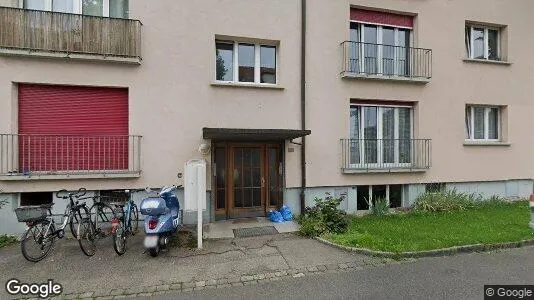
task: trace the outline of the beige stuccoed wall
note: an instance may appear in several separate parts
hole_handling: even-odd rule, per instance
[[[308,0],[308,25],[307,122],[313,134],[308,140],[307,156],[308,164],[307,174],[309,186],[327,186],[431,182],[478,181],[532,178],[534,174],[534,141],[531,137],[534,126],[534,61],[531,54],[534,43],[534,36],[530,33],[533,22],[528,12],[534,11],[534,2],[527,0],[510,1],[494,0],[482,1],[472,0],[430,1],[396,0],[341,0],[337,1],[319,0]],[[424,174],[375,174],[343,175],[340,171],[340,151],[339,138],[349,138],[349,98],[417,101],[416,116],[418,138],[429,138],[433,140],[432,153],[432,168]],[[350,5],[392,10],[416,14],[416,46],[433,49],[433,78],[427,85],[378,81],[340,79],[341,61],[341,42],[349,38],[349,9]],[[508,105],[508,141],[511,147],[463,147],[465,119],[464,112],[466,103]],[[466,20],[508,25],[508,56],[512,66],[467,63],[462,60],[465,56],[464,27]]]
[[[15,182],[0,182],[0,192],[47,190],[52,191],[61,188],[76,188],[83,186],[89,189],[103,189],[152,186],[157,187],[167,184],[179,183],[176,173],[184,171],[183,166],[187,160],[201,157],[197,150],[202,140],[201,127],[269,128],[300,129],[299,47],[300,24],[294,13],[299,11],[299,2],[282,0],[260,1],[237,0],[227,1],[131,1],[131,16],[142,21],[142,46],[143,60],[141,66],[133,66],[110,63],[82,62],[26,58],[0,57],[0,92],[2,103],[0,114],[0,132],[16,132],[16,92],[12,82],[128,87],[130,104],[130,133],[142,135],[142,175],[140,179],[76,180]],[[279,84],[283,89],[261,89],[214,87],[210,85],[215,77],[215,34],[280,41],[279,54],[280,71]],[[293,146],[295,151],[286,154],[287,187],[296,186],[300,179],[298,172],[299,146]],[[211,178],[208,171],[208,183]]]
[[[534,61],[530,58],[534,42],[534,36],[530,33],[532,22],[527,12],[534,10],[534,2],[527,0],[485,0],[483,5],[477,0],[335,0],[308,0],[307,95],[307,123],[313,134],[307,139],[307,173],[309,186],[332,186],[443,181],[476,181],[532,178],[533,164],[531,130],[534,126],[532,99],[534,92]],[[201,127],[282,128],[300,129],[299,103],[300,0],[251,1],[247,0],[203,1],[151,1],[131,0],[131,16],[143,22],[143,60],[141,66],[59,60],[0,57],[0,132],[16,132],[16,91],[12,82],[24,82],[128,87],[130,91],[130,133],[143,135],[142,163],[143,171],[140,179],[110,180],[0,182],[0,192],[30,191],[85,187],[89,189],[103,189],[154,186],[176,183],[176,174],[183,171],[183,165],[188,159],[201,157],[196,150],[202,141]],[[432,168],[424,174],[378,174],[343,175],[340,171],[340,150],[339,139],[349,137],[349,98],[418,101],[416,117],[418,137],[433,139]],[[433,49],[433,79],[426,85],[403,83],[340,79],[341,51],[339,44],[348,38],[349,5],[356,5],[381,8],[416,14],[416,46]],[[214,48],[215,34],[280,41],[279,56],[279,80],[283,90],[211,87],[215,71]],[[508,139],[510,147],[464,147],[464,107],[467,103],[508,105]],[[464,25],[466,20],[508,25],[508,56],[512,66],[464,63]],[[286,187],[298,187],[300,182],[299,161],[299,146],[291,145],[296,151],[286,153]],[[11,1],[0,0],[5,5]]]

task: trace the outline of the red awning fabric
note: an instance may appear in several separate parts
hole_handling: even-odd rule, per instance
[[[350,16],[351,21],[381,25],[387,25],[395,27],[413,28],[413,16],[392,13],[376,11],[362,9],[352,8],[351,7]]]

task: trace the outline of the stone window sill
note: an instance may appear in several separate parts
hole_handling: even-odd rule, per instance
[[[243,88],[250,88],[267,89],[271,89],[282,90],[285,88],[277,84],[267,84],[249,83],[227,82],[223,82],[215,81],[211,83],[211,86],[218,87],[222,87]]]
[[[508,61],[498,61],[492,60],[480,59],[464,58],[463,60],[464,62],[475,63],[492,64],[499,65],[503,65],[508,66],[512,65],[512,63]]]
[[[511,143],[499,141],[464,141],[464,146],[498,146],[507,147],[511,146]]]

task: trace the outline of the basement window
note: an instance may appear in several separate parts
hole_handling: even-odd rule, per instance
[[[445,191],[445,183],[427,183],[425,186],[425,191],[433,193]]]
[[[129,199],[129,195],[123,190],[101,190],[100,192],[100,196],[101,196],[103,201],[107,202],[116,203],[123,203],[128,201]]]
[[[49,204],[53,203],[53,193],[51,192],[33,192],[29,193],[21,193],[20,196],[20,206],[36,206],[45,204]]]
[[[377,199],[381,198],[386,199],[389,203],[389,208],[397,208],[402,207],[402,189],[403,185],[376,185],[374,186],[357,186],[357,210],[369,210],[371,205],[373,205]]]

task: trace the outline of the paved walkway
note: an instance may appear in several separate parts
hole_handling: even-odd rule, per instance
[[[142,242],[143,233],[130,239],[129,248],[126,254],[120,257],[115,254],[110,239],[104,240],[95,256],[91,257],[84,256],[75,240],[69,239],[59,240],[49,256],[39,263],[28,263],[21,255],[19,245],[14,245],[0,250],[0,263],[2,270],[0,277],[2,285],[10,278],[16,278],[24,282],[45,282],[50,278],[63,285],[66,298],[75,298],[80,297],[109,299],[115,296],[136,295],[145,296],[164,293],[169,290],[181,290],[186,291],[209,286],[226,285],[242,285],[246,282],[256,282],[267,279],[288,276],[298,276],[307,272],[316,272],[342,268],[360,268],[370,265],[382,264],[383,261],[338,250],[315,241],[290,234],[286,234],[238,239],[211,240],[205,241],[203,250],[191,250],[175,247],[153,259],[143,252]],[[2,289],[0,299],[12,298]]]

